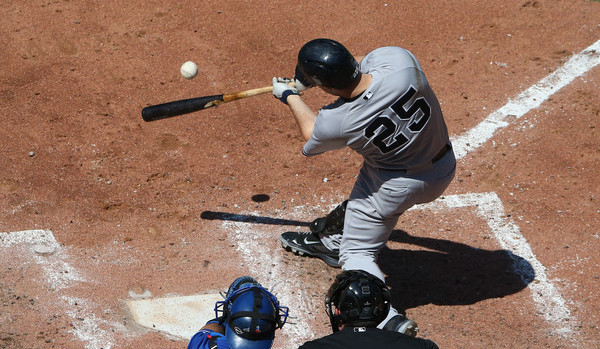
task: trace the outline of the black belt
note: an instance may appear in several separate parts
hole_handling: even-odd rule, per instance
[[[452,148],[453,147],[449,144],[447,144],[431,159],[432,164],[435,163],[447,154]]]

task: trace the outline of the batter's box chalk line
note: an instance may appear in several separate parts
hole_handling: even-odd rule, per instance
[[[478,148],[490,139],[496,131],[509,125],[507,121],[509,118],[519,119],[531,110],[539,107],[550,97],[555,93],[572,82],[575,79],[583,75],[593,68],[600,64],[600,40],[599,40],[578,54],[575,55],[562,66],[552,73],[521,93],[515,98],[511,100],[499,109],[492,113],[477,125],[459,137],[452,138],[453,147],[457,158],[459,159]]]
[[[436,211],[455,208],[468,207],[473,207],[478,215],[484,218],[502,249],[506,250],[513,261],[513,270],[527,284],[539,314],[549,323],[553,326],[555,333],[565,337],[574,337],[577,321],[572,315],[560,293],[547,276],[546,269],[536,257],[526,239],[521,233],[519,228],[511,217],[506,216],[503,205],[497,193],[488,193],[466,194],[446,196],[431,203],[416,206],[410,210],[418,210],[428,209]],[[517,256],[526,260],[532,267],[522,268],[522,261]]]
[[[111,349],[114,345],[114,338],[112,330],[116,328],[124,332],[123,328],[120,324],[110,323],[97,317],[92,311],[93,305],[89,300],[73,297],[67,294],[68,289],[78,283],[86,281],[78,270],[69,263],[69,256],[56,240],[51,230],[27,230],[7,233],[0,233],[0,248],[8,249],[18,245],[29,246],[31,254],[24,258],[31,256],[36,265],[40,266],[49,289],[56,294],[57,308],[64,310],[65,314],[72,319],[73,328],[68,331],[85,344],[84,349]]]

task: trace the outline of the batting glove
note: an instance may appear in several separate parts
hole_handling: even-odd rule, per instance
[[[298,89],[289,85],[290,79],[273,77],[272,84],[273,82],[273,95],[282,102],[287,105],[287,98],[291,95],[299,95]]]

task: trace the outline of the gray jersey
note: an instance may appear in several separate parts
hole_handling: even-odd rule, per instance
[[[351,100],[339,99],[332,104],[321,109],[317,115],[312,136],[303,148],[303,154],[309,156],[348,146],[364,157],[365,165],[377,168],[393,170],[414,168],[431,161],[444,145],[449,144],[448,134],[439,103],[430,86],[416,58],[408,51],[399,47],[384,47],[372,51],[363,58],[360,64],[361,72],[372,76],[371,84],[362,94]]]

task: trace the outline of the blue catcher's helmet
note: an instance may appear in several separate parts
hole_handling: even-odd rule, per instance
[[[276,329],[281,328],[287,320],[288,308],[280,305],[275,296],[250,277],[242,277],[235,281],[230,288],[224,301],[217,302],[215,307],[216,317],[222,319],[225,330],[225,335],[227,342],[231,349],[268,349],[272,346]]]
[[[262,286],[252,277],[250,276],[241,276],[232,282],[224,298],[226,298],[231,294],[236,291],[242,288],[245,288],[254,285]]]

